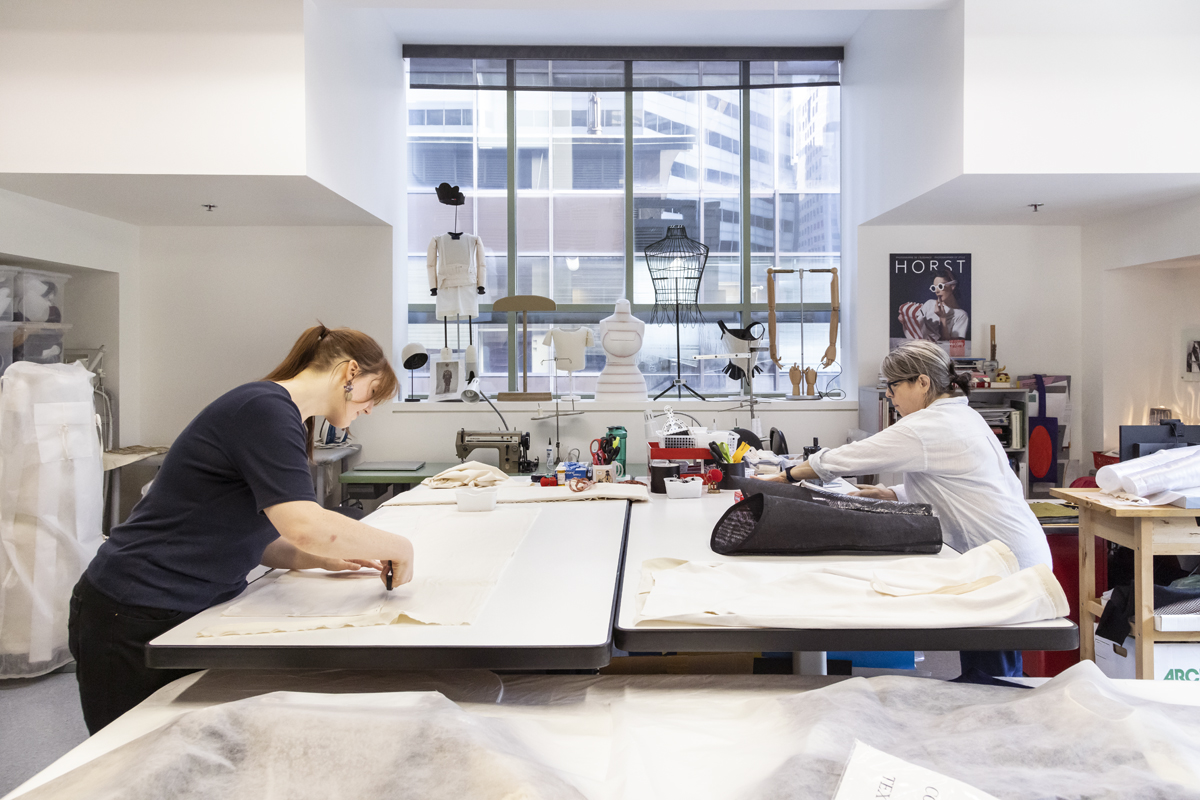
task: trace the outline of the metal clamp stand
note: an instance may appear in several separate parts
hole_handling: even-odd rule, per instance
[[[585,412],[581,410],[575,410],[574,400],[571,400],[571,411],[563,412],[560,409],[560,400],[555,400],[555,409],[553,413],[543,412],[539,403],[537,407],[537,412],[530,420],[539,421],[554,418],[556,423],[555,438],[555,461],[561,461],[561,450],[560,417],[581,415]]]

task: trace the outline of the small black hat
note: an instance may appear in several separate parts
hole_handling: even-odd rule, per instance
[[[465,204],[465,198],[458,186],[452,186],[448,183],[444,182],[436,187],[436,192],[440,203],[453,206],[459,206]]]

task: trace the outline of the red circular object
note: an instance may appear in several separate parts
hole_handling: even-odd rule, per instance
[[[1034,428],[1031,432],[1029,442],[1029,469],[1031,477],[1040,478],[1044,477],[1050,473],[1053,460],[1053,446],[1046,428],[1040,426]]]
[[[713,467],[705,474],[705,478],[708,483],[717,483],[724,479],[724,473],[719,468]]]

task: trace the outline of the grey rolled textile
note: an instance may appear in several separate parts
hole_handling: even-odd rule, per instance
[[[821,555],[938,554],[942,545],[940,524],[929,505],[886,501],[812,490],[805,487],[750,479],[733,479],[745,499],[731,507],[718,521],[711,534],[710,545],[714,552],[724,555]]]

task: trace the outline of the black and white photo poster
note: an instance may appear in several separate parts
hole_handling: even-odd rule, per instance
[[[890,350],[909,340],[924,339],[936,342],[952,356],[971,356],[971,254],[893,254],[889,255],[890,307]]]

